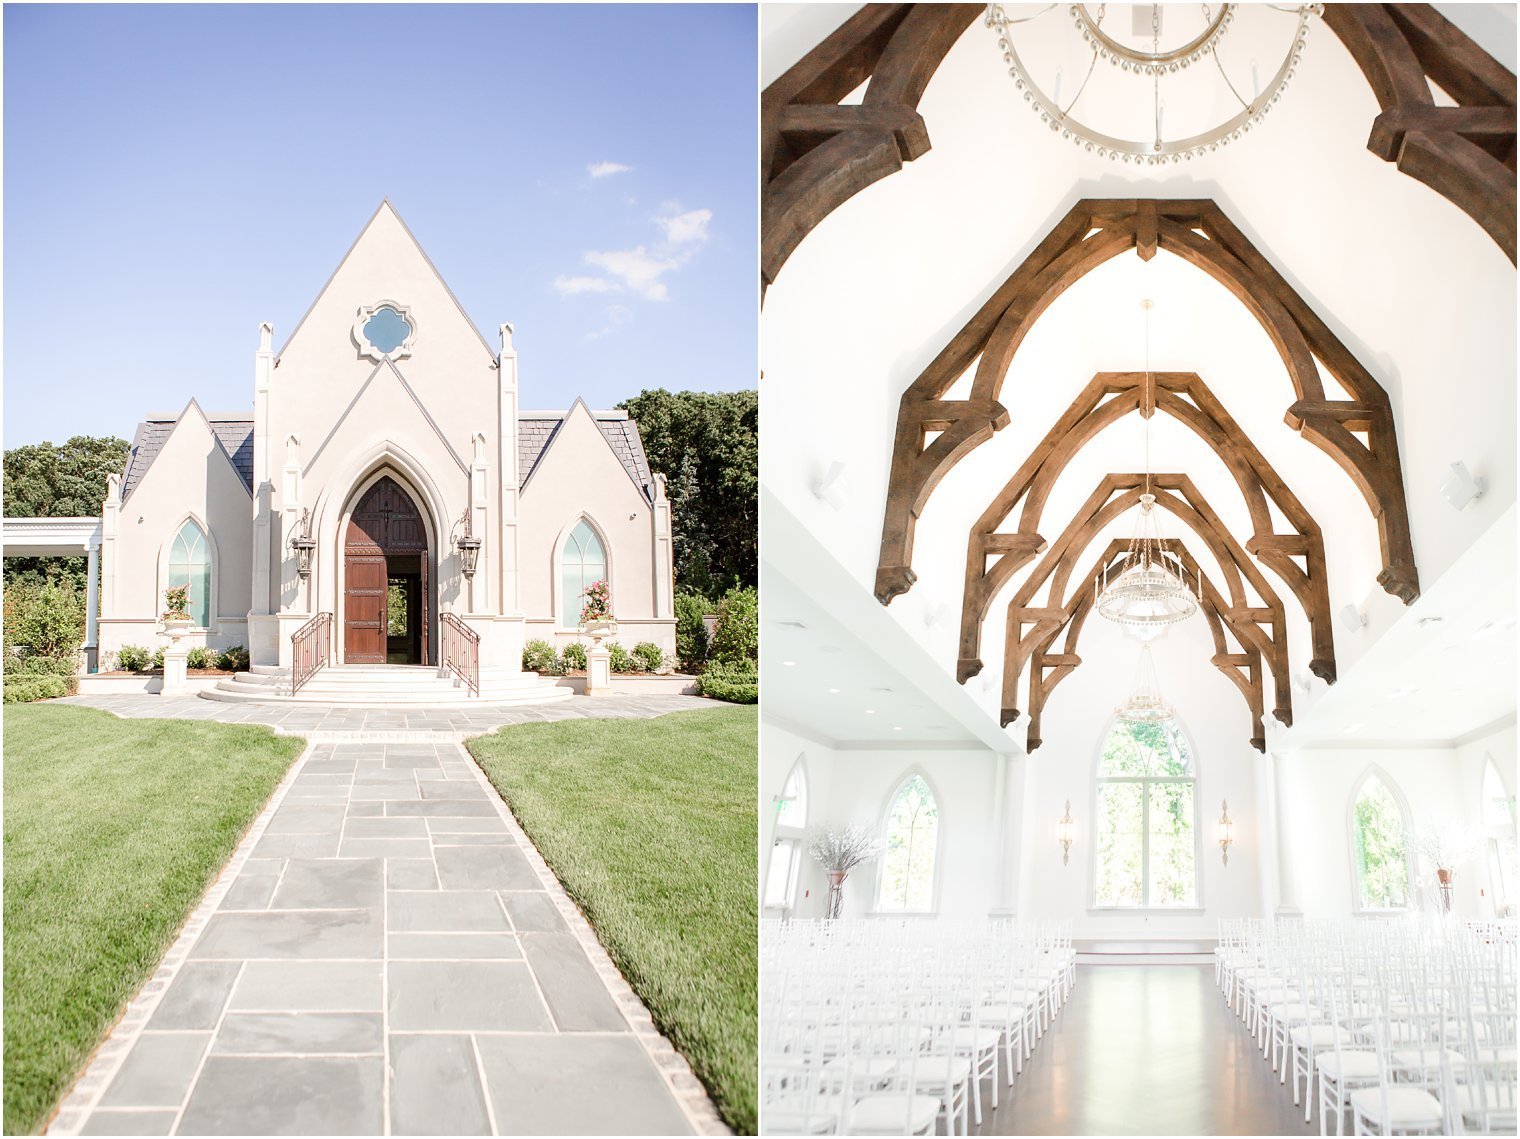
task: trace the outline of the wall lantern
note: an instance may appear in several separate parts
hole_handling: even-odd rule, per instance
[[[1068,799],[1065,804],[1065,814],[1058,822],[1057,833],[1063,852],[1063,865],[1069,864],[1069,853],[1074,837],[1074,821],[1071,816],[1070,809],[1070,803]]]
[[[482,545],[482,540],[473,536],[472,529],[471,511],[468,507],[461,518],[464,528],[464,534],[455,541],[460,555],[462,572],[465,578],[472,579],[476,571],[479,553]]]
[[[1222,813],[1218,823],[1218,839],[1222,852],[1223,864],[1228,865],[1228,850],[1233,841],[1233,824],[1228,815],[1226,799],[1222,803]]]
[[[292,536],[290,546],[296,555],[298,573],[303,580],[309,578],[311,571],[311,557],[316,544],[310,533],[309,509],[303,509],[299,532]]]

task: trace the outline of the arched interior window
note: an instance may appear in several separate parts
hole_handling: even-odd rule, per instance
[[[172,543],[167,571],[167,587],[171,588],[188,584],[190,588],[188,609],[191,619],[198,628],[210,627],[210,596],[211,568],[209,547],[204,534],[194,521],[188,519],[180,529]]]
[[[579,625],[586,589],[596,581],[605,579],[607,572],[605,551],[597,535],[586,520],[582,518],[574,527],[566,541],[561,558],[561,628],[573,628]]]
[[[775,828],[769,866],[767,872],[764,905],[773,908],[790,908],[794,901],[807,821],[808,787],[804,760],[800,756],[789,774],[777,803]]]
[[[1482,811],[1484,831],[1488,838],[1489,873],[1495,911],[1498,916],[1511,916],[1514,911],[1516,890],[1520,882],[1520,853],[1517,849],[1515,799],[1508,794],[1498,769],[1491,756],[1486,756],[1482,793],[1483,798]]]
[[[1406,847],[1409,821],[1399,800],[1377,773],[1370,773],[1362,783],[1354,801],[1352,825],[1355,848],[1358,907],[1365,910],[1401,909],[1409,907],[1409,861]]]
[[[932,791],[922,775],[914,774],[901,785],[889,804],[884,827],[885,847],[883,852],[879,909],[885,911],[922,912],[932,910],[934,902],[934,874],[937,851],[938,807]]]
[[[1194,765],[1187,739],[1176,720],[1132,724],[1118,719],[1108,737],[1097,770],[1095,823],[1094,900],[1098,907],[1196,906],[1198,897]]]

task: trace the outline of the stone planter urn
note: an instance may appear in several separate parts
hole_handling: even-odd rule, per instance
[[[587,675],[585,695],[598,697],[612,695],[610,663],[610,652],[602,646],[602,640],[617,633],[617,621],[608,619],[583,622],[580,627],[582,634],[591,637],[593,644],[587,652]]]
[[[183,639],[194,625],[189,617],[172,617],[164,616],[162,634],[170,641],[164,653],[163,695],[182,694],[187,691],[187,668],[188,648],[182,645]]]

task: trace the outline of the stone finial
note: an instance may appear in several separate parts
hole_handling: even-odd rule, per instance
[[[272,352],[272,346],[273,326],[271,322],[260,322],[259,329],[260,342],[259,351],[262,353],[268,353]]]
[[[119,506],[121,498],[121,475],[117,473],[110,473],[107,479],[107,488],[106,503]]]
[[[471,436],[472,448],[472,460],[475,464],[484,462],[485,458],[486,439],[484,434],[480,432],[476,432]]]
[[[513,324],[509,322],[504,322],[499,326],[499,330],[502,344],[502,352],[505,354],[513,351],[513,336],[515,332],[515,328]]]

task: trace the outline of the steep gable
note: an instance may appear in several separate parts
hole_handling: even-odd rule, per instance
[[[204,413],[193,399],[184,411],[193,409],[210,430],[223,453],[251,496],[253,481],[253,419],[245,413]],[[183,416],[184,412],[179,415],[150,415],[137,426],[123,472],[121,495],[123,503],[128,500],[160,453]]]
[[[544,456],[559,436],[564,425],[578,409],[590,418],[629,477],[648,500],[653,500],[653,478],[636,424],[625,411],[592,411],[578,398],[569,410],[561,412],[526,411],[519,414],[518,430],[519,485],[525,487]]]

